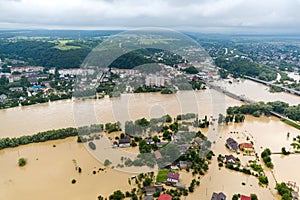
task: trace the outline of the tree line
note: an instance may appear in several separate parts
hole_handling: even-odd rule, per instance
[[[231,115],[236,114],[250,114],[256,117],[263,115],[269,116],[271,111],[284,115],[290,119],[297,121],[299,121],[300,119],[300,104],[291,106],[287,103],[279,101],[274,101],[276,102],[267,102],[269,103],[260,102],[249,104],[245,104],[240,106],[228,107],[227,110],[227,114]]]
[[[0,149],[10,148],[11,147],[15,147],[32,143],[36,143],[43,142],[51,140],[63,139],[71,136],[75,136],[79,133],[78,132],[76,128],[63,128],[65,129],[52,130],[36,133],[38,134],[24,136],[18,137],[8,138],[8,137],[0,139]]]

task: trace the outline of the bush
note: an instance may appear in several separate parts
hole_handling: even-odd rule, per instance
[[[96,145],[92,142],[89,142],[88,144],[91,149],[94,150],[96,149]]]
[[[109,166],[111,163],[107,158],[104,162],[104,166]]]
[[[76,180],[74,179],[72,179],[71,183],[74,184],[76,183]]]
[[[113,193],[113,194],[109,196],[109,200],[122,200],[126,197],[125,196],[120,190],[118,190]]]
[[[251,200],[258,200],[258,198],[256,194],[250,194]]]
[[[26,165],[27,161],[25,158],[19,158],[18,163],[19,166],[21,167]]]

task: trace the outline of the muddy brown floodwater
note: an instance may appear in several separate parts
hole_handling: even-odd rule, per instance
[[[66,139],[29,145],[0,151],[0,199],[96,199],[97,195],[107,196],[117,189],[125,191],[132,189],[127,180],[134,174],[108,168],[104,171],[97,172],[99,168],[104,168],[103,164],[87,151],[84,145],[76,143],[76,137]],[[206,115],[216,117],[220,113],[225,113],[226,106],[241,105],[241,103],[213,90],[208,90],[193,93],[183,92],[177,95],[163,95],[156,93],[125,95],[119,98],[109,99],[77,101],[71,100],[54,102],[24,107],[0,110],[0,137],[12,137],[31,134],[42,131],[86,124],[112,122],[116,120],[123,122],[130,119],[158,117],[168,113],[174,117],[181,112],[192,112],[197,113],[202,117]],[[264,148],[270,148],[273,152],[280,151],[283,146],[289,149],[293,137],[300,135],[300,131],[283,123],[279,119],[272,117],[255,118],[247,115],[245,123],[211,127],[207,132],[208,136],[214,141],[213,150],[216,155],[228,153],[224,145],[227,138],[231,136],[232,131],[240,132],[235,136],[239,142],[245,141],[247,135],[254,141],[255,150],[259,155]],[[224,168],[219,169],[215,156],[212,161],[209,171],[201,180],[200,186],[186,199],[210,199],[212,192],[218,192],[223,191],[230,200],[234,193],[246,194],[256,193],[260,199],[276,199],[275,180],[269,170],[266,171],[270,183],[268,188],[259,187],[257,178],[230,171]],[[300,185],[300,175],[296,172],[300,163],[300,155],[291,155],[283,157],[279,155],[272,155],[274,166],[274,174],[277,181],[295,181]],[[262,99],[273,100],[274,95],[265,90],[265,86],[251,82],[245,82],[229,85],[232,89],[244,93],[248,92],[253,100]],[[299,103],[299,97],[277,93],[279,99],[285,99],[292,104]],[[25,157],[29,163],[24,167],[18,167],[17,163],[18,157]],[[189,174],[182,174],[182,181],[188,184],[190,178]],[[75,169],[76,164],[83,169],[80,175]],[[243,157],[243,162],[253,158],[251,157]],[[78,180],[75,184],[71,184],[72,179]],[[287,139],[287,132],[291,133]],[[94,169],[97,173],[93,174]],[[246,185],[242,186],[243,181]]]

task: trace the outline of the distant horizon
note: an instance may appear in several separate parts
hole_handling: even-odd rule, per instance
[[[184,33],[196,33],[200,34],[217,35],[232,35],[230,36],[239,35],[249,35],[249,36],[253,35],[272,36],[272,35],[277,36],[283,35],[290,36],[300,36],[300,30],[296,32],[287,32],[281,31],[277,32],[271,31],[249,31],[245,30],[239,31],[232,31],[228,30],[224,31],[219,30],[219,31],[206,30],[194,28],[190,29],[180,29],[164,27],[131,27],[133,28],[125,27],[127,28],[121,27],[92,27],[88,28],[72,27],[48,28],[50,27],[29,28],[23,27],[25,28],[6,28],[0,27],[0,32],[21,31],[106,31],[121,32],[125,31],[136,30],[146,28],[168,29]]]

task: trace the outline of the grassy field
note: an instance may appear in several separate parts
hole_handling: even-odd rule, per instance
[[[67,43],[72,42],[73,42],[73,40],[58,40],[54,42],[58,44],[53,48],[56,48],[60,50],[67,51],[65,50],[78,49],[82,47],[78,46],[67,45]]]
[[[292,120],[286,119],[282,119],[280,120],[300,130],[300,124]]]
[[[160,170],[158,173],[157,177],[156,175],[156,182],[160,182],[161,183],[166,181],[167,179],[167,175],[169,172],[173,172],[173,173],[176,171],[172,170]]]

